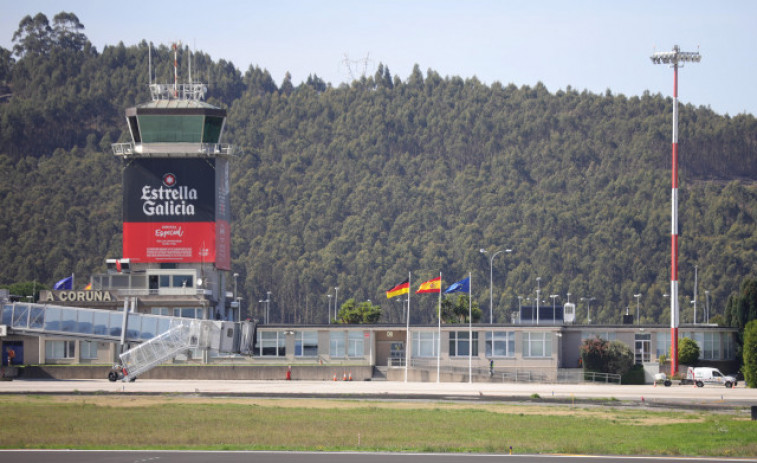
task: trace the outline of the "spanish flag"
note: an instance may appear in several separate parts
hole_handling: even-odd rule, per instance
[[[405,280],[404,282],[399,284],[386,292],[387,298],[391,298],[397,296],[409,293],[409,280]]]
[[[416,294],[429,293],[441,293],[441,276],[425,282],[421,284],[419,288],[416,292]]]
[[[92,284],[91,282],[83,289],[86,290],[92,290]]]

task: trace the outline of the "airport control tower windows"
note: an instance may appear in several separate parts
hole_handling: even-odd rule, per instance
[[[205,119],[202,142],[205,143],[219,143],[220,136],[223,125],[223,118],[221,117],[207,116]]]
[[[203,123],[204,117],[201,115],[142,115],[137,117],[139,118],[139,125],[141,129],[141,135],[143,143],[175,143],[179,142],[194,143],[200,143],[203,130]]]
[[[132,136],[134,143],[141,143],[141,137],[137,120],[137,116],[131,116],[127,118],[128,120],[129,126]]]

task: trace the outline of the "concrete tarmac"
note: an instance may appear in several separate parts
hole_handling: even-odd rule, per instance
[[[159,394],[170,393],[221,396],[278,397],[312,397],[335,398],[452,400],[527,401],[539,398],[565,402],[578,400],[589,401],[614,400],[649,405],[661,405],[665,404],[719,407],[732,407],[757,406],[757,389],[749,389],[741,385],[733,389],[717,386],[706,386],[702,388],[675,385],[670,387],[648,385],[572,384],[512,383],[453,383],[374,381],[235,381],[229,380],[207,381],[181,380],[138,380],[134,382],[110,382],[106,379],[56,380],[17,380],[0,382],[0,394],[61,394],[80,393],[147,394]]]

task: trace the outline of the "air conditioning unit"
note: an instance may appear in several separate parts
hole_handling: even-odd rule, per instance
[[[7,336],[7,325],[0,325],[0,337],[4,337]]]

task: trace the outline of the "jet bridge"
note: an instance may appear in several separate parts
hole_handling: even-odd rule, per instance
[[[189,349],[211,349],[227,353],[250,353],[254,344],[255,324],[248,322],[226,322],[172,317],[135,313],[124,309],[119,311],[28,303],[3,303],[0,315],[0,325],[7,326],[9,333],[36,336],[62,336],[80,339],[119,342],[124,346],[128,343],[140,343],[134,347],[120,354],[122,364],[120,368],[124,380],[134,379],[139,375]]]

